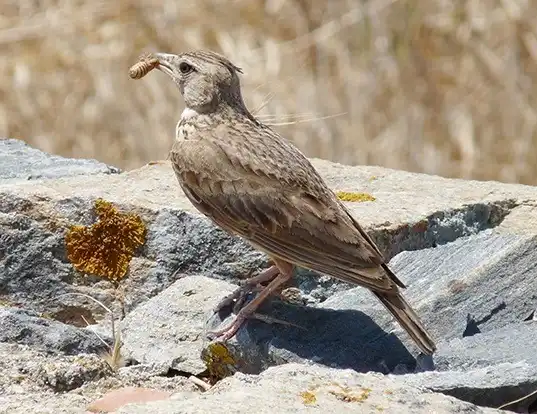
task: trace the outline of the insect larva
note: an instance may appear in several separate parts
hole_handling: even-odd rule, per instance
[[[150,56],[142,56],[139,62],[133,65],[129,70],[129,76],[133,79],[139,79],[143,77],[158,65],[159,63],[158,59]]]

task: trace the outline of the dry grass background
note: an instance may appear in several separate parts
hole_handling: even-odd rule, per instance
[[[246,102],[270,123],[283,124],[275,127],[309,155],[350,164],[372,164],[450,176],[537,184],[537,0],[214,0],[1,0],[0,13],[0,136],[23,139],[41,149],[67,156],[96,158],[127,169],[166,157],[182,107],[180,96],[171,81],[158,71],[137,82],[129,79],[128,68],[143,51],[177,52],[202,47],[222,52],[244,69],[243,82]],[[310,120],[344,112],[347,114],[325,119]]]

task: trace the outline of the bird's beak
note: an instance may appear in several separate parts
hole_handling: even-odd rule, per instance
[[[174,67],[173,62],[177,57],[177,56],[173,54],[161,53],[156,53],[152,55],[157,59],[159,64],[155,67],[165,73],[171,77],[175,77],[173,70]]]

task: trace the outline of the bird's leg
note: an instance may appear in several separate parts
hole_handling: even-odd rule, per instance
[[[293,272],[293,265],[284,261],[274,260],[276,269],[279,273],[253,300],[240,310],[233,321],[226,327],[219,330],[210,332],[214,336],[219,337],[224,341],[233,337],[242,325],[246,319],[254,316],[258,307],[275,291],[292,278]]]
[[[262,283],[269,282],[273,280],[279,273],[279,269],[274,265],[263,271],[259,274],[244,281],[239,288],[238,288],[219,302],[215,308],[215,312],[218,312],[225,307],[231,305],[233,301],[242,302],[242,299],[257,286]]]

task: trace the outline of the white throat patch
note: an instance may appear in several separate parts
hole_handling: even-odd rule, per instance
[[[188,108],[185,108],[181,115],[181,119],[183,120],[187,120],[199,115],[196,111],[192,109],[187,107]]]

